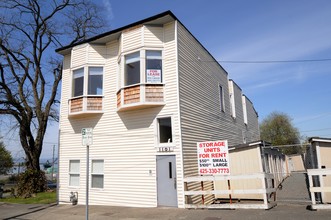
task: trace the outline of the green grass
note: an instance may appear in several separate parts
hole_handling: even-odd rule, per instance
[[[10,203],[27,204],[46,204],[55,203],[56,201],[56,192],[41,192],[43,193],[38,193],[37,192],[36,197],[26,198],[27,199],[21,198],[6,198],[0,199],[0,202]]]

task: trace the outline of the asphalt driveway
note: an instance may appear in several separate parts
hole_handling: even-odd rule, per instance
[[[311,211],[306,209],[306,206],[300,205],[292,205],[279,205],[269,210],[211,210],[205,209],[193,210],[173,208],[133,208],[123,207],[101,206],[90,206],[89,211],[89,219],[94,220],[112,219],[119,220],[139,220],[148,219],[167,220],[171,219],[192,220],[214,220],[237,219],[266,219],[271,220],[282,219],[280,220],[295,219],[301,220],[308,219],[330,219],[331,214],[331,210],[327,210]],[[74,206],[70,205],[33,205],[11,204],[0,203],[0,218],[5,220],[10,219],[16,219],[25,220],[36,219],[55,220],[62,219],[79,220],[86,219],[85,212],[85,206],[81,205]]]

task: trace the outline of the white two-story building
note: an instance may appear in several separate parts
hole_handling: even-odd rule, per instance
[[[77,44],[57,49],[58,53],[64,56],[60,121],[59,172],[59,201],[68,201],[70,192],[78,192],[78,204],[85,204],[86,180],[86,160],[87,148],[82,145],[82,128],[93,128],[93,142],[89,147],[89,204],[96,205],[147,207],[165,206],[184,207],[184,188],[183,177],[198,176],[197,149],[197,142],[216,140],[228,140],[229,146],[259,140],[258,117],[252,103],[242,92],[238,85],[228,78],[228,74],[214,58],[176,17],[169,11],[157,15],[91,38]]]

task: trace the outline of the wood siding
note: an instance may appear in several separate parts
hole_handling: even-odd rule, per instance
[[[217,62],[186,29],[186,28],[179,24],[178,27],[178,57],[179,79],[180,101],[181,126],[183,151],[184,173],[185,177],[198,175],[198,171],[196,145],[197,142],[215,140],[228,140],[230,146],[242,143],[243,139],[241,130],[244,125],[238,126],[235,122],[231,115],[229,95],[228,80],[227,74],[221,66]],[[222,86],[224,94],[224,112],[220,108],[220,95],[219,86]],[[200,184],[188,184],[189,190],[200,190]],[[205,190],[214,188],[212,183],[204,183]],[[193,204],[201,202],[200,196],[192,199]],[[212,198],[208,198],[205,202],[212,202]]]
[[[213,58],[179,22],[175,21],[159,26],[141,25],[122,31],[120,38],[102,45],[84,44],[73,48],[70,54],[64,56],[64,63],[62,89],[60,122],[59,175],[59,200],[68,203],[70,192],[78,192],[79,196],[78,204],[85,204],[86,156],[86,147],[82,145],[81,128],[93,128],[93,143],[90,147],[90,160],[104,160],[104,189],[90,189],[90,205],[130,206],[139,207],[157,207],[157,188],[156,155],[176,155],[177,177],[178,207],[184,208],[184,191],[183,176],[198,176],[196,142],[221,139],[228,140],[230,146],[242,143],[242,128],[238,124],[242,122],[239,108],[240,104],[236,103],[237,125],[231,114],[229,100],[228,78],[227,74]],[[128,100],[123,99],[125,91],[121,90],[123,70],[119,68],[124,61],[120,59],[126,54],[140,50],[147,50],[152,49],[162,50],[163,59],[162,68],[162,88],[152,85],[143,84],[132,90],[126,90],[136,103],[144,90],[146,100],[153,102],[162,100],[165,105],[142,109],[135,109],[127,111],[118,111],[118,107],[124,105]],[[68,112],[71,96],[72,70],[76,68],[101,65],[104,69],[104,80],[102,104],[102,114],[92,114],[81,117],[68,117]],[[161,117],[171,117],[173,138],[172,143],[158,144],[157,119]],[[78,187],[69,187],[69,160],[80,160],[80,179]],[[224,111],[220,111],[220,97],[219,86],[223,86],[224,98]],[[159,147],[169,146],[174,151],[166,152],[158,152]],[[99,99],[95,99],[91,105],[97,108],[101,107]],[[204,185],[206,190],[213,188],[213,184],[209,182]],[[200,189],[200,185],[191,184],[189,189]],[[206,197],[206,203],[212,202],[213,197]],[[193,197],[193,202],[200,202],[200,197]],[[235,102],[238,100],[235,87]]]
[[[71,63],[71,68],[76,68],[86,64],[88,55],[87,57],[88,45],[86,44],[82,44],[84,45],[80,45],[73,48],[71,52],[71,58],[72,56]]]
[[[257,112],[255,110],[252,102],[246,97],[246,101],[247,117],[247,138],[247,142],[250,142],[255,141],[260,139],[259,129],[258,118]]]
[[[181,145],[179,133],[178,94],[177,85],[176,62],[173,58],[176,54],[175,21],[164,25],[164,40],[162,46],[164,59],[163,68],[163,75],[165,84],[163,88],[163,98],[166,103],[165,106],[121,112],[117,112],[117,108],[120,103],[118,96],[119,74],[118,66],[120,45],[119,41],[110,42],[103,48],[93,47],[88,58],[90,65],[104,63],[104,79],[103,114],[94,115],[78,118],[69,118],[67,112],[70,97],[72,66],[64,69],[63,74],[60,123],[61,132],[60,137],[59,197],[60,201],[69,201],[69,195],[71,191],[78,192],[79,196],[78,203],[85,204],[86,154],[86,147],[82,146],[81,128],[93,127],[93,143],[90,147],[90,160],[104,160],[104,189],[90,189],[90,205],[99,205],[129,206],[140,207],[157,207],[156,156],[165,154],[176,155],[178,199],[179,207],[184,207],[183,194],[181,155]],[[157,152],[157,135],[156,122],[158,117],[168,117],[172,117],[173,137],[173,152]],[[141,46],[141,27],[123,32],[123,50],[129,51]],[[69,187],[69,160],[80,160],[80,185],[76,187]],[[86,57],[86,50],[80,54],[72,53],[73,56]],[[81,61],[74,61],[75,65],[87,65],[86,58],[85,63]],[[70,56],[64,56],[65,62],[71,62]],[[157,89],[160,93],[160,88],[149,88],[148,91]],[[154,41],[150,41],[149,46],[153,46]],[[76,60],[83,60],[80,58],[72,57]],[[159,47],[160,43],[156,43],[155,47]],[[153,100],[157,97],[149,96]]]
[[[129,87],[124,89],[124,104],[128,104],[140,102],[140,86],[138,85],[136,86]]]
[[[259,173],[263,173],[262,167],[262,163],[260,150],[259,146],[253,146],[249,148],[239,149],[230,151],[230,159],[229,157],[230,165],[230,169],[231,175],[239,175]],[[230,185],[231,189],[235,190],[238,189],[243,190],[258,189],[262,189],[263,187],[261,179],[246,179],[244,180],[231,180]],[[232,199],[263,199],[263,195],[259,194],[232,194]],[[215,190],[224,190],[228,189],[228,183],[219,181],[221,182],[215,182]],[[216,198],[229,198],[229,195],[217,195]]]
[[[146,85],[145,88],[145,101],[148,102],[163,102],[164,100],[164,98],[163,85]]]
[[[152,46],[163,46],[164,39],[163,38],[164,34],[163,30],[164,30],[162,26],[157,26],[145,25],[144,28],[144,45],[147,46],[151,45]]]
[[[142,25],[139,25],[123,32],[122,35],[122,43],[123,49],[122,47],[122,52],[126,52],[131,50],[136,49],[142,46],[142,29],[143,31]]]

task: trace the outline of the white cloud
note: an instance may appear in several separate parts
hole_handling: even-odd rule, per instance
[[[104,8],[106,12],[107,20],[111,20],[114,19],[114,15],[110,1],[111,0],[102,0],[102,3]]]

